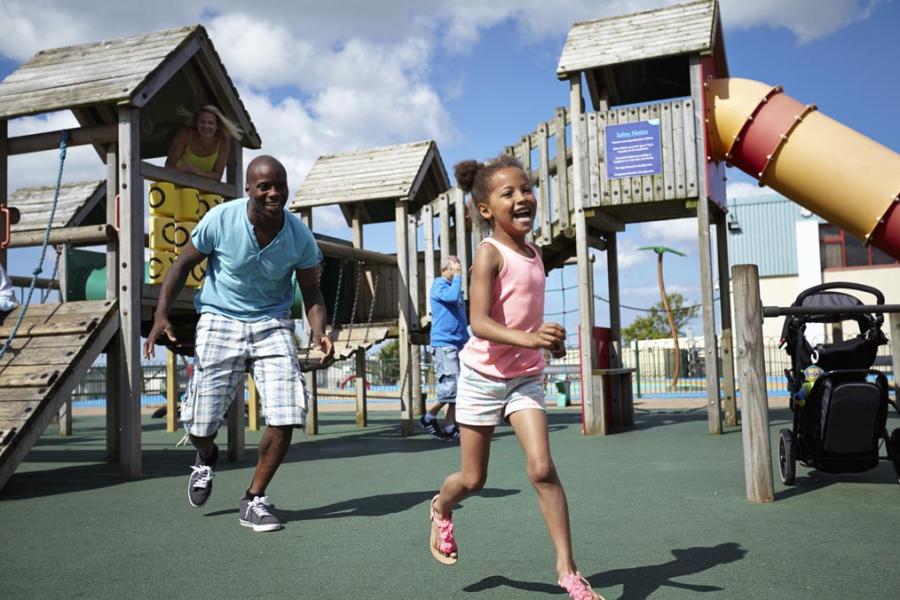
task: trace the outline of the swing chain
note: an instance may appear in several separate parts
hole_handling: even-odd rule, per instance
[[[339,309],[344,271],[344,261],[340,261],[339,265],[338,280],[336,288],[335,301],[331,324],[332,330],[335,328]]]
[[[375,306],[376,297],[378,289],[380,276],[380,272],[376,269],[373,284],[372,295],[370,303],[367,322],[367,326],[371,326],[373,318]]]
[[[355,322],[357,308],[361,281],[363,274],[363,265],[362,261],[357,261],[356,266],[357,274],[350,319],[349,328],[347,329],[351,330]]]

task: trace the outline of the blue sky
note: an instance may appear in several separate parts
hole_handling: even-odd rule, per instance
[[[568,1],[551,4],[534,0],[484,2],[414,2],[410,0],[273,3],[250,15],[246,3],[229,0],[200,3],[165,0],[143,8],[149,13],[138,23],[122,3],[102,0],[85,12],[76,3],[0,1],[0,78],[41,48],[62,46],[198,22],[208,29],[261,134],[265,151],[285,159],[295,189],[316,156],[327,152],[436,138],[449,172],[460,158],[489,158],[552,115],[554,107],[568,104],[568,86],[555,78],[555,67],[571,22],[672,4],[657,0]],[[896,33],[900,24],[900,4],[895,0],[755,0],[724,0],[725,43],[732,75],[782,85],[789,94],[891,148],[900,151],[900,122],[896,109],[900,95],[900,69],[896,56]],[[658,301],[654,254],[634,250],[661,239],[689,255],[666,260],[666,278],[668,290],[683,292],[692,303],[699,299],[696,227],[692,221],[631,226],[620,239],[620,262],[623,275],[622,302],[644,308]],[[52,183],[56,155],[48,153],[10,164],[11,188]],[[103,176],[103,168],[94,156],[73,152],[65,174],[68,181]],[[14,133],[65,126],[72,118],[56,114],[47,122],[32,119],[10,125]],[[316,217],[321,232],[349,238],[334,211]],[[10,272],[29,274],[37,252],[12,251]],[[732,194],[755,193],[749,178],[731,169],[728,176]],[[598,265],[595,292],[606,297],[605,272]],[[385,242],[379,245],[377,231],[367,232],[373,250],[393,251]],[[549,294],[547,312],[559,312],[562,300],[559,294]],[[597,303],[597,324],[609,323],[604,304]],[[573,268],[562,275],[566,287],[576,284]],[[626,324],[640,313],[626,309],[622,318]],[[577,302],[573,289],[565,301],[570,310]],[[559,275],[554,273],[547,288],[559,288]],[[564,324],[573,330],[576,317],[573,311]]]

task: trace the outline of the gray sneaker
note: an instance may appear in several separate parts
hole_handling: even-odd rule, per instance
[[[208,499],[211,494],[214,475],[214,470],[219,453],[218,447],[214,444],[212,458],[206,463],[203,462],[199,451],[197,452],[194,465],[191,467],[192,471],[189,480],[188,496],[190,504],[195,507],[203,505]]]
[[[241,500],[240,509],[240,525],[247,527],[252,527],[255,532],[262,532],[279,530],[282,526],[278,519],[270,513],[271,504],[269,504],[268,497],[261,497],[257,496],[250,500],[245,498]]]

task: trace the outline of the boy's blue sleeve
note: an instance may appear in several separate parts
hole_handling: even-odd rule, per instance
[[[311,268],[321,263],[323,259],[322,253],[318,246],[312,233],[306,225],[298,219],[301,240],[301,254],[299,259],[294,266],[295,269],[304,269]]]

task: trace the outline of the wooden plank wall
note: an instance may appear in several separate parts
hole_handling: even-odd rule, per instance
[[[539,123],[535,131],[521,137],[519,143],[506,148],[505,153],[515,156],[530,174],[534,184],[537,203],[536,225],[533,234],[535,243],[541,247],[550,244],[556,233],[562,232],[570,236],[574,235],[572,216],[573,211],[571,130],[571,121],[568,109],[559,107],[551,120]],[[599,170],[595,170],[597,178],[591,180],[589,201],[596,189],[599,198]],[[589,145],[592,138],[585,122],[580,125],[588,135]],[[589,156],[597,157],[596,132],[593,137],[595,152]]]
[[[679,99],[640,106],[613,109],[595,114],[596,132],[588,131],[589,139],[595,136],[598,141],[600,190],[598,203],[591,206],[613,206],[683,199],[696,199],[698,192],[697,175],[698,171],[694,124],[694,102],[690,99]],[[606,159],[606,126],[658,119],[660,127],[662,174],[654,176],[608,179]],[[589,198],[593,200],[593,187]]]

